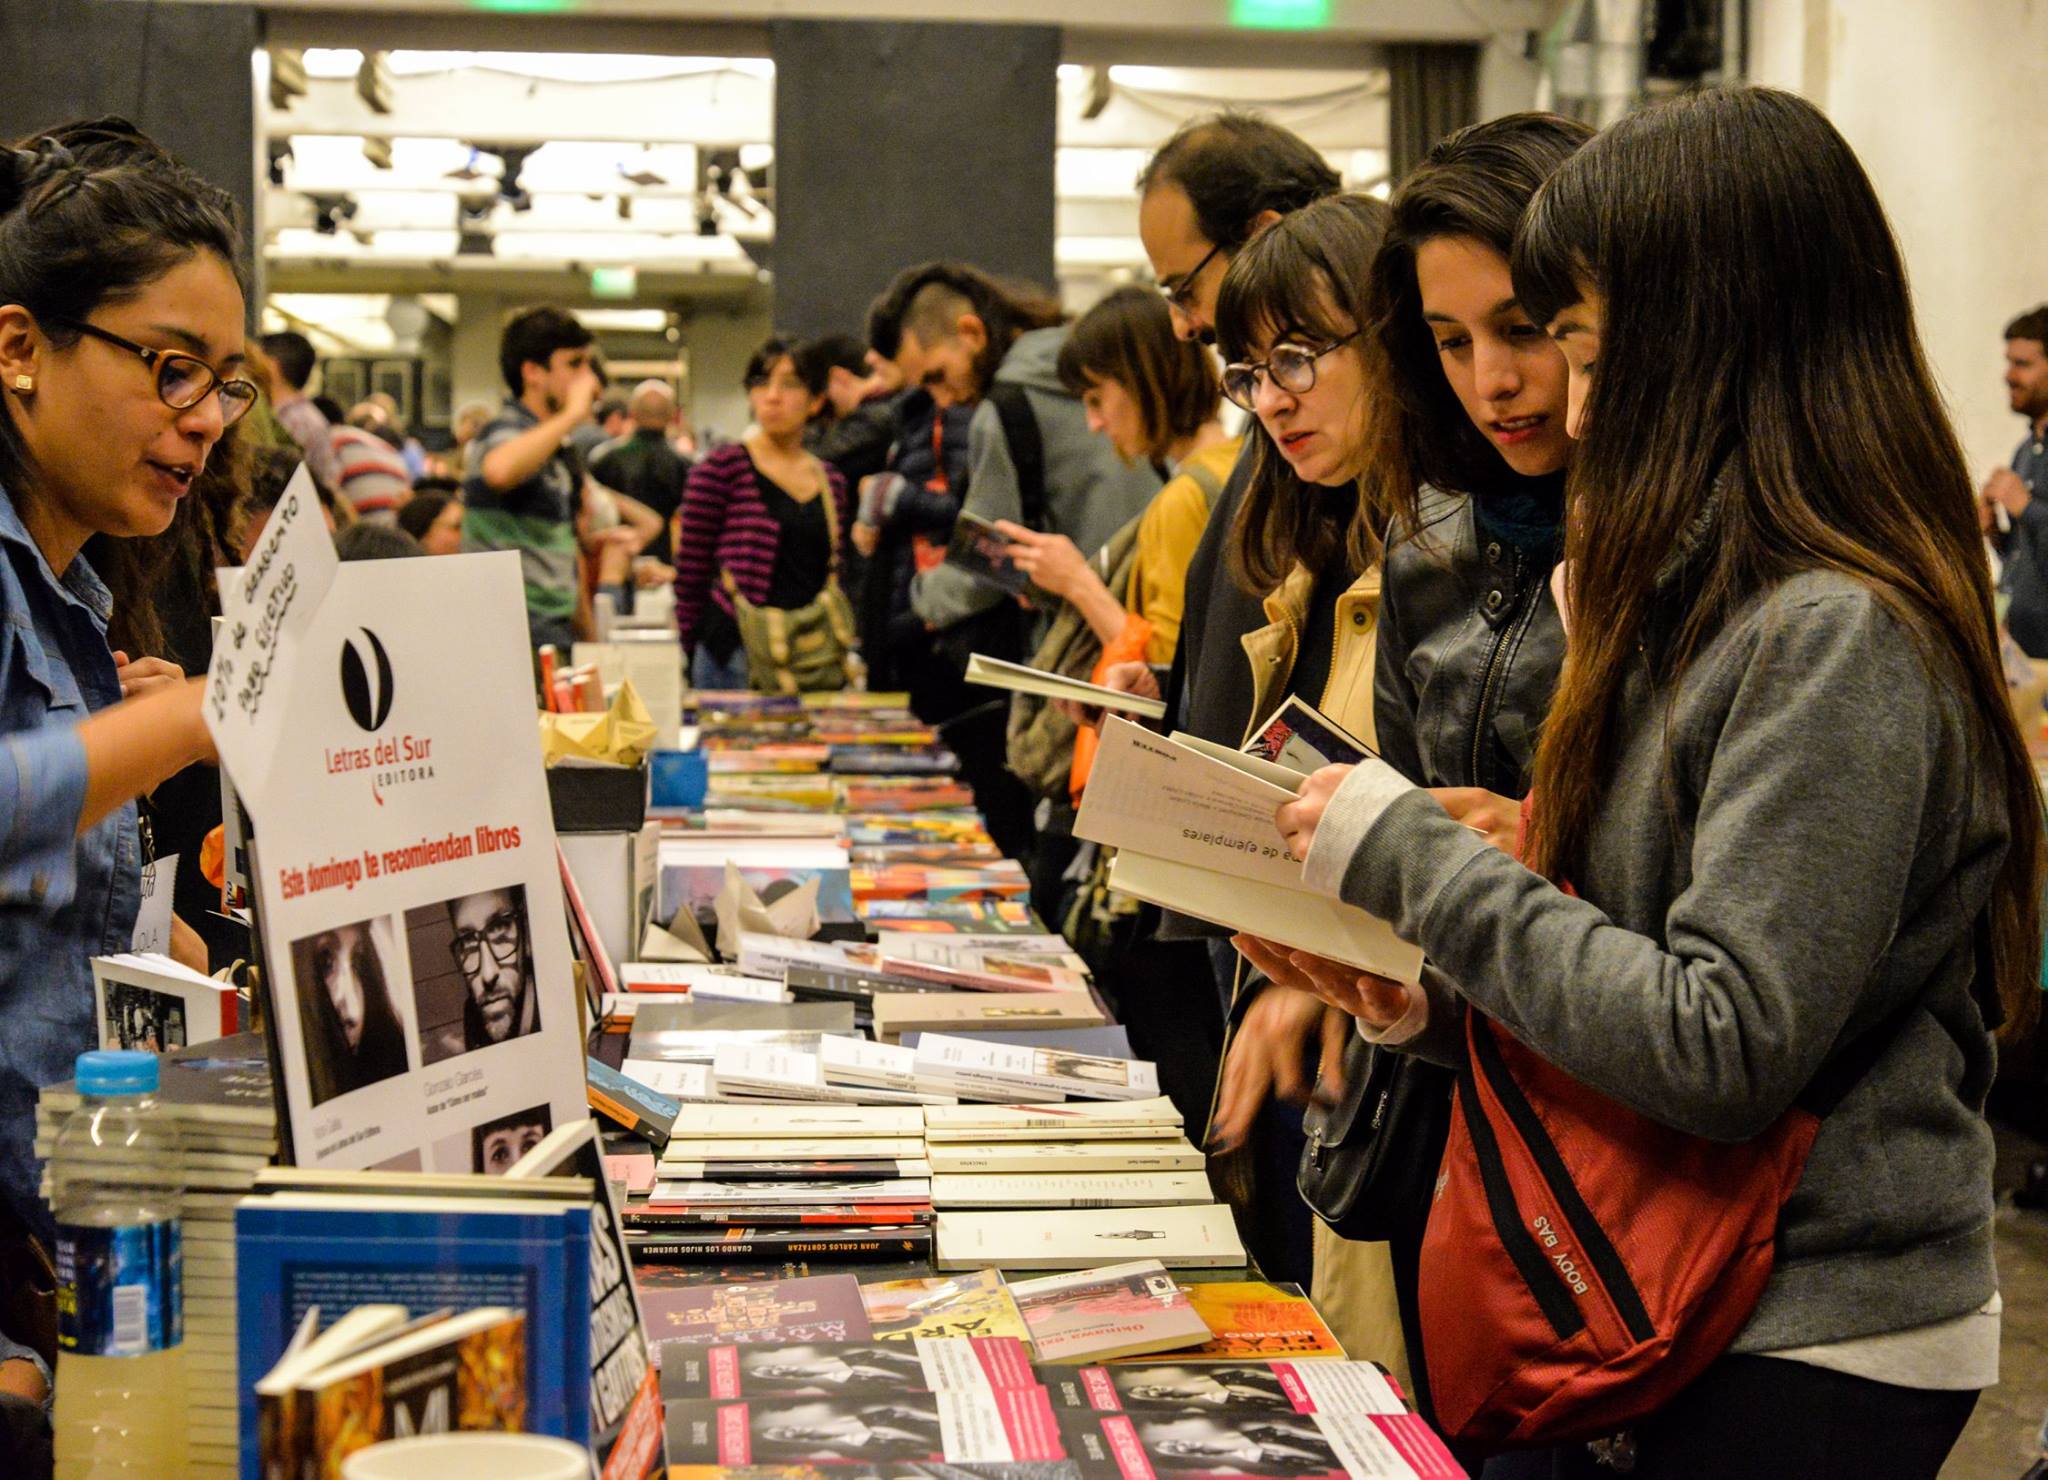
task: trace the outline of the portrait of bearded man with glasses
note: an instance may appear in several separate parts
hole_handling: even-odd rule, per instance
[[[461,1013],[465,1053],[538,1031],[540,1024],[524,888],[516,886],[472,895],[446,903],[452,931],[449,949],[467,990]]]

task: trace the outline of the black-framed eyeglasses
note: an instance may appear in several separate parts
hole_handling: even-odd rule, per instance
[[[243,378],[223,378],[204,360],[184,352],[147,347],[80,320],[69,325],[76,331],[139,356],[153,373],[156,391],[163,403],[175,410],[188,410],[200,404],[209,395],[219,391],[223,426],[232,426],[253,408],[259,393],[255,383]]]
[[[1319,346],[1288,343],[1275,344],[1264,361],[1234,362],[1224,367],[1221,376],[1223,393],[1235,404],[1247,411],[1253,411],[1260,380],[1266,378],[1283,391],[1296,395],[1307,394],[1316,384],[1318,362],[1326,355],[1358,338],[1361,331],[1354,332]]]
[[[456,931],[450,942],[451,953],[462,971],[473,974],[481,968],[483,947],[488,944],[493,959],[500,965],[512,965],[517,958],[521,939],[520,919],[514,912],[502,911],[490,916],[481,930],[467,929]]]
[[[1190,270],[1182,275],[1170,286],[1161,283],[1160,289],[1168,304],[1185,312],[1189,309],[1192,286],[1211,261],[1223,251],[1223,247],[1218,243]]]

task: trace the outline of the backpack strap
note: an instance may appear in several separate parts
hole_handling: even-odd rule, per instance
[[[1020,522],[1034,531],[1046,531],[1046,480],[1043,442],[1036,415],[1031,408],[1027,391],[1017,383],[997,380],[990,384],[986,397],[997,410],[1018,480],[1021,510]]]

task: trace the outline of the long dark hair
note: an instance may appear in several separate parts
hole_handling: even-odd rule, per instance
[[[1150,458],[1162,461],[1173,443],[1193,436],[1220,414],[1221,388],[1212,358],[1203,346],[1176,337],[1167,305],[1160,292],[1133,284],[1111,292],[1080,317],[1060,349],[1056,369],[1063,384],[1075,396],[1085,395],[1093,383],[1112,380],[1124,388],[1137,406]]]
[[[404,1033],[392,1004],[380,949],[370,922],[361,922],[294,942],[293,951],[309,1074],[309,1096],[314,1105],[406,1071],[407,1064]],[[348,962],[364,991],[364,1020],[356,1048],[350,1049],[321,968],[321,952],[329,935],[339,937],[342,930],[358,931]],[[336,969],[338,963],[328,962],[328,970]]]
[[[1419,490],[1423,485],[1468,494],[1501,476],[1504,464],[1500,454],[1474,425],[1446,379],[1434,336],[1424,318],[1414,259],[1423,243],[1444,238],[1466,238],[1508,257],[1519,220],[1539,185],[1594,134],[1587,125],[1549,113],[1518,113],[1461,129],[1440,140],[1391,197],[1391,223],[1371,271],[1371,293],[1377,333],[1391,384],[1374,402],[1381,488],[1396,524],[1411,532],[1419,526]]]
[[[1659,574],[1715,499],[1718,523],[1689,572],[1682,609],[1655,613],[1673,634],[1656,652],[1665,675],[1679,676],[1745,599],[1802,570],[1837,570],[1865,583],[1913,636],[1936,680],[1961,690],[2012,824],[2012,840],[1991,898],[1994,974],[2012,1024],[2024,1023],[2038,999],[2043,821],[2035,774],[2009,708],[1969,469],[1921,349],[1900,253],[1874,189],[1847,143],[1814,106],[1782,91],[1749,88],[1701,92],[1654,106],[1614,125],[1551,175],[1525,215],[1512,258],[1517,296],[1540,322],[1593,291],[1605,302],[1597,369],[1568,486],[1570,653],[1537,753],[1531,867],[1560,878],[1579,865],[1614,758],[1620,690],[1654,612]]]
[[[1244,360],[1258,338],[1296,335],[1320,343],[1355,337],[1347,348],[1367,360],[1369,385],[1385,377],[1372,373],[1377,355],[1367,291],[1368,268],[1380,248],[1389,218],[1388,205],[1371,196],[1349,193],[1324,198],[1287,216],[1254,239],[1233,259],[1220,286],[1215,322],[1219,347],[1227,361]],[[1296,476],[1255,416],[1247,428],[1256,462],[1231,538],[1233,571],[1249,591],[1264,592],[1277,588],[1298,563],[1319,572],[1338,561],[1357,571],[1370,568],[1379,559],[1385,514],[1374,489],[1362,484],[1355,510],[1342,522],[1330,518],[1328,498]],[[1365,412],[1360,435],[1369,435],[1370,415]]]
[[[211,251],[233,272],[246,295],[248,279],[241,260],[241,235],[233,203],[225,192],[201,179],[123,119],[109,117],[67,124],[0,149],[0,303],[26,307],[54,346],[66,348],[79,337],[75,327],[103,304],[125,300],[198,252]],[[0,483],[19,495],[21,480],[30,474],[26,451],[9,415],[0,414]]]

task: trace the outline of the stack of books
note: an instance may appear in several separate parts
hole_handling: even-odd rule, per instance
[[[237,1465],[238,1424],[236,1374],[237,1274],[233,1209],[277,1152],[277,1126],[269,1063],[261,1035],[243,1033],[173,1051],[161,1059],[158,1110],[178,1130],[183,1148],[178,1173],[185,1187],[182,1229],[185,1351],[188,1374],[188,1448],[193,1475],[229,1475]],[[47,1162],[62,1124],[80,1104],[74,1081],[44,1088],[37,1105],[35,1151]]]
[[[1203,1154],[1187,1141],[1180,1112],[1164,1097],[1129,1101],[935,1107],[925,1110],[926,1160],[931,1164],[938,1264],[941,1270],[993,1266],[1008,1269],[1085,1269],[1141,1256],[1175,1267],[1235,1267],[1246,1262],[1229,1210],[1214,1202],[1203,1171]],[[1063,1210],[1056,1219],[1045,1216],[1047,1207]]]
[[[711,1262],[811,1258],[882,1261],[928,1260],[933,1246],[930,1168],[924,1153],[922,1112],[918,1107],[817,1104],[686,1104],[681,1106],[648,1196],[629,1201],[623,1216],[633,1257],[641,1261]]]
[[[239,1395],[242,1474],[332,1474],[353,1447],[414,1432],[487,1427],[548,1434],[589,1446],[606,1473],[637,1478],[661,1470],[656,1388],[623,1235],[605,1191],[593,1124],[585,1119],[553,1130],[503,1175],[270,1168],[235,1209],[237,1297],[235,1353],[243,1385],[231,1374],[217,1386],[232,1403]],[[314,1307],[331,1323],[313,1348],[333,1357],[326,1343],[365,1305],[385,1308],[385,1317],[359,1335],[401,1338],[394,1349],[357,1353],[321,1383],[287,1360],[312,1340]],[[288,1393],[302,1401],[316,1445],[304,1469],[270,1468],[280,1442],[275,1412],[266,1423],[262,1400]],[[317,1420],[337,1416],[343,1443]],[[256,1380],[267,1372],[277,1393],[265,1393]],[[411,1317],[412,1331],[392,1329]]]

